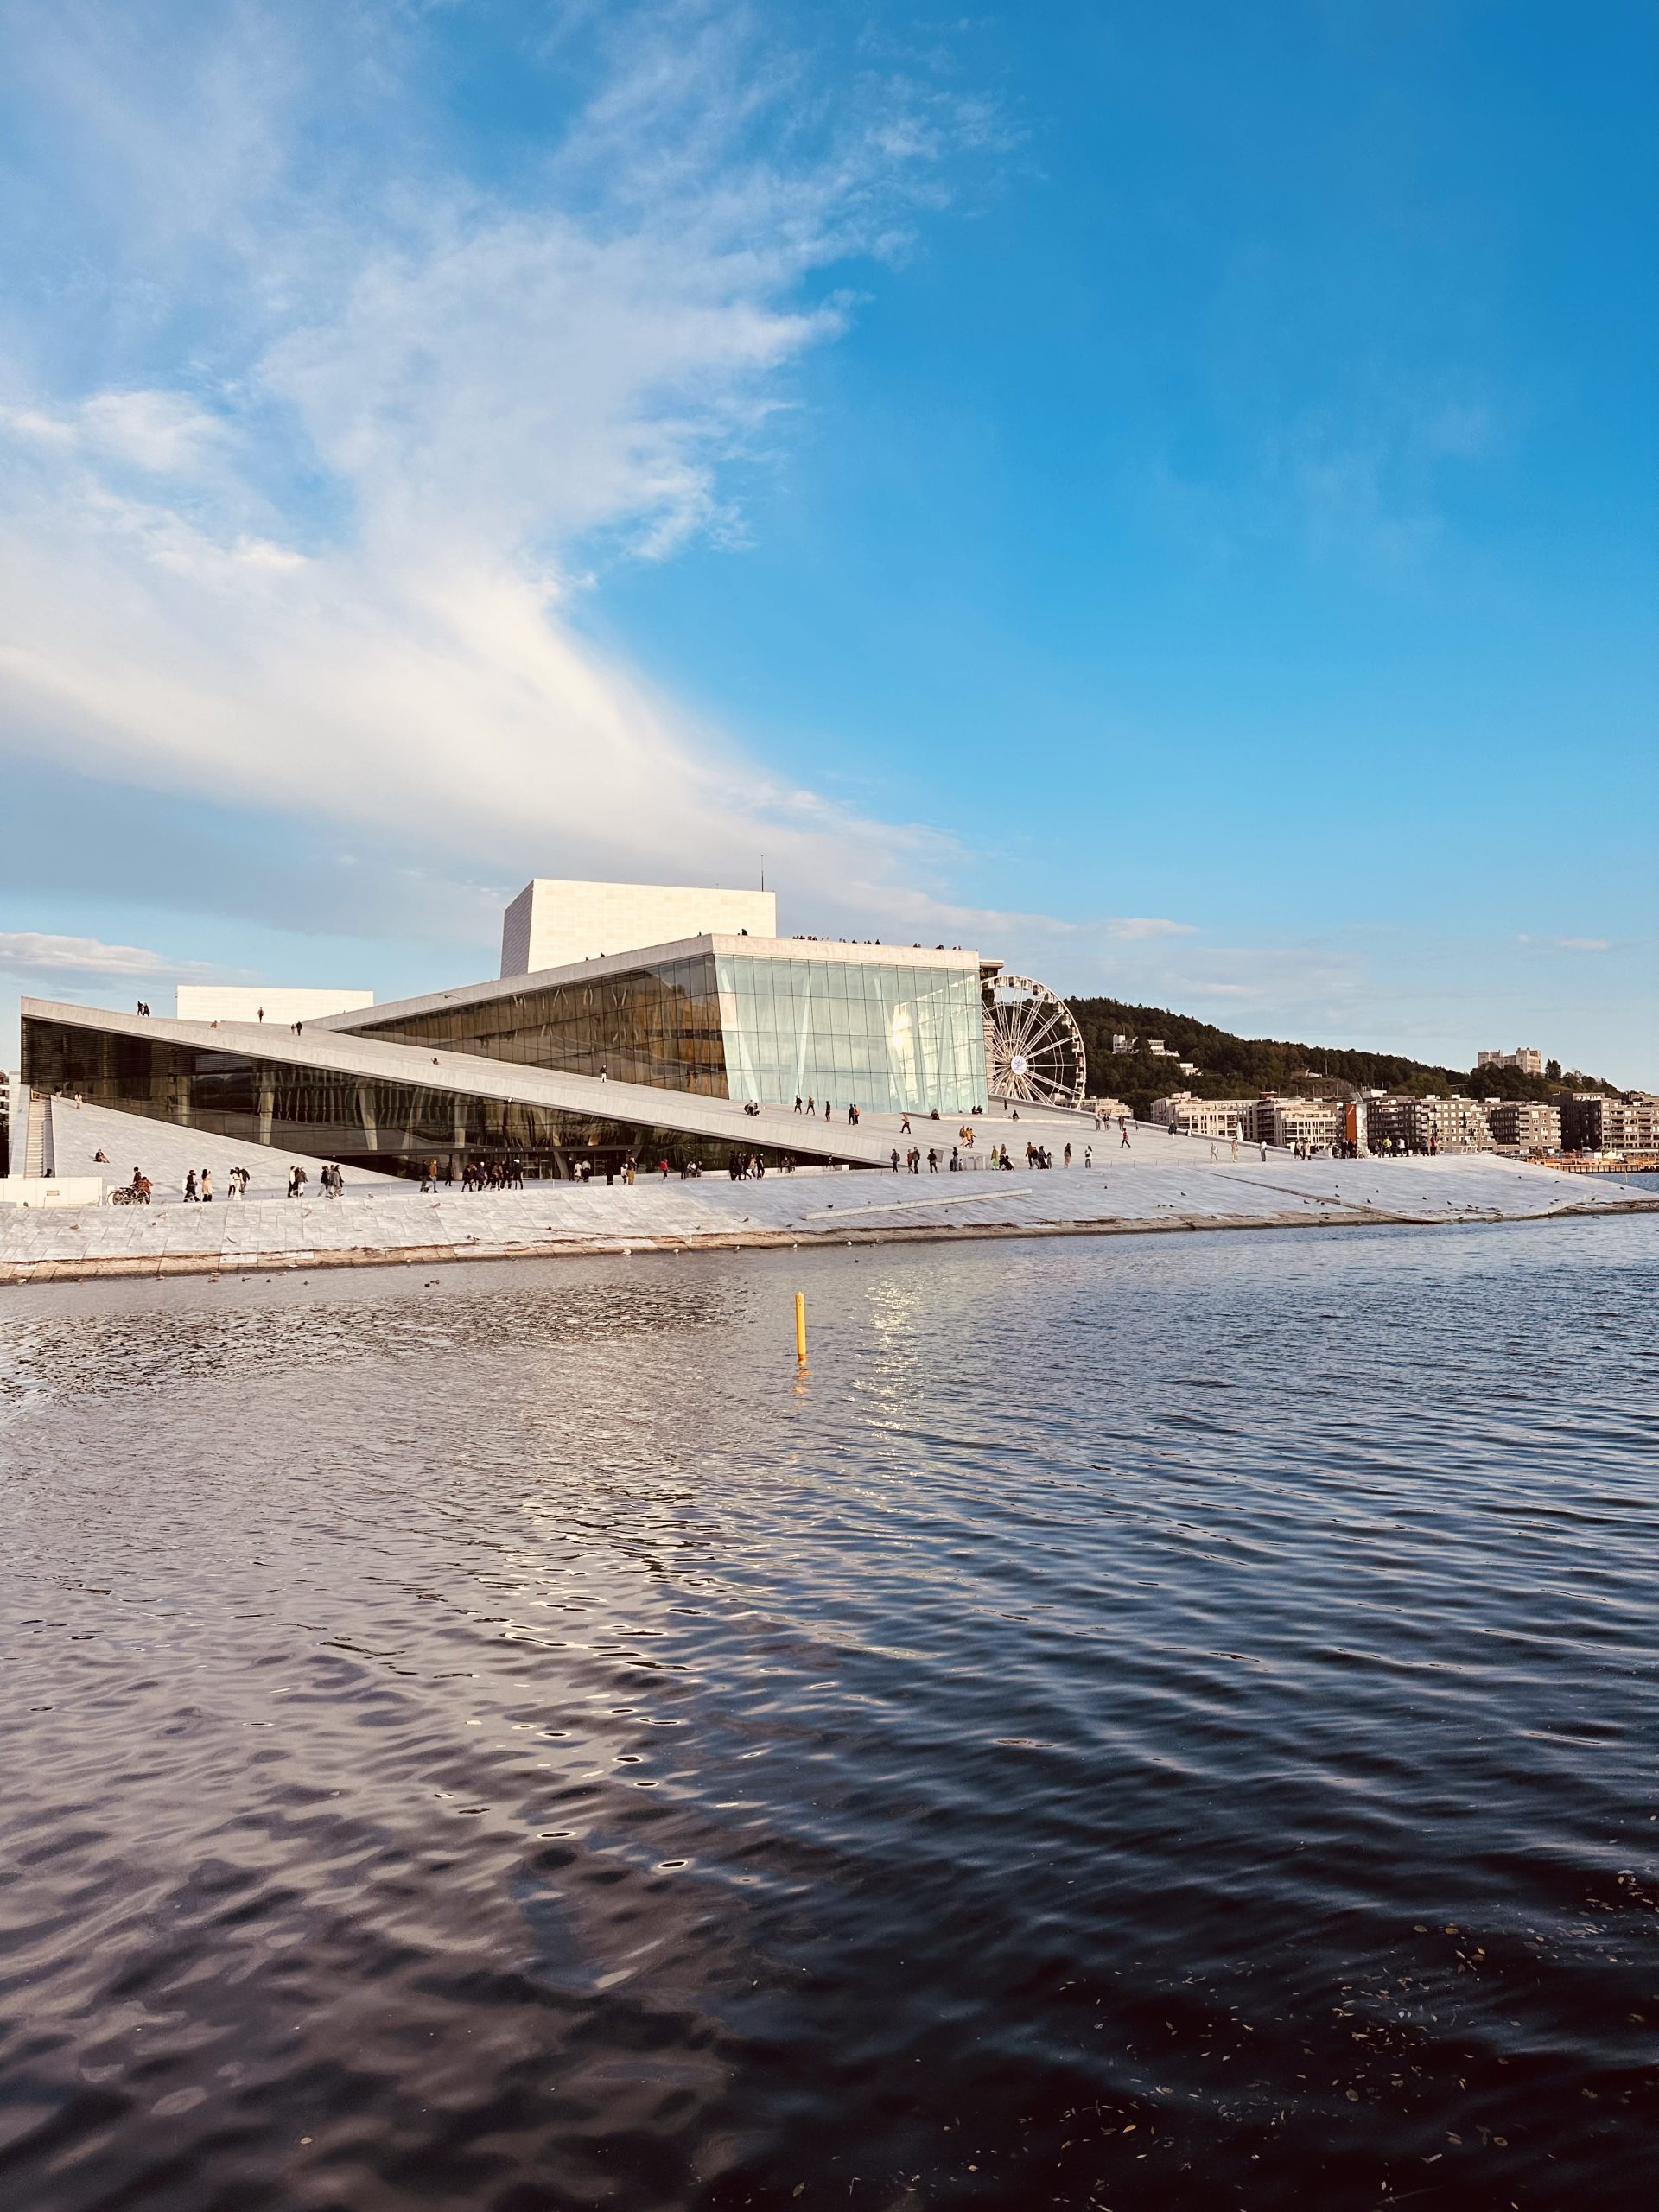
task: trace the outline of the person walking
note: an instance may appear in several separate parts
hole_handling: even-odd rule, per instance
[[[1125,1119],[1120,1122],[1121,1148],[1132,1148],[1128,1121]]]
[[[194,1168],[187,1171],[183,1189],[183,1199],[188,1203],[200,1202],[196,1172]]]
[[[800,1094],[796,1094],[794,1098],[793,1109],[797,1115],[801,1115],[803,1111],[803,1101]]]
[[[660,1176],[664,1184],[668,1180],[670,1173],[670,1164],[666,1157],[662,1157],[659,1161]]]
[[[900,1166],[900,1156],[898,1149],[895,1146],[892,1150],[890,1154],[892,1172],[898,1173]]]
[[[911,1134],[911,1124],[908,1113],[906,1112],[901,1116],[900,1133],[906,1134]]]
[[[1086,1170],[1092,1167],[1092,1147],[1086,1147],[1084,1160],[1084,1165]]]
[[[202,1203],[212,1203],[213,1196],[211,1169],[205,1166],[201,1172],[200,1185]]]
[[[1065,1145],[1063,1158],[1065,1166],[1068,1168],[1072,1165],[1072,1149],[1069,1141]]]
[[[939,1173],[938,1155],[936,1148],[930,1147],[927,1154],[928,1169],[931,1175]]]

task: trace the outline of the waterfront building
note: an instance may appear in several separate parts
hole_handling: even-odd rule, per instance
[[[1154,1124],[1174,1129],[1178,1134],[1215,1139],[1230,1139],[1246,1135],[1246,1120],[1255,1102],[1243,1099],[1202,1100],[1184,1090],[1154,1101],[1150,1111]]]
[[[1413,1153],[1433,1151],[1459,1153],[1495,1149],[1491,1129],[1484,1103],[1460,1096],[1421,1097],[1390,1096],[1369,1101],[1368,1114],[1370,1147],[1374,1152],[1400,1147]]]
[[[1338,1106],[1332,1102],[1299,1096],[1283,1097],[1268,1095],[1249,1103],[1243,1114],[1243,1134],[1249,1141],[1287,1148],[1305,1146],[1313,1150],[1328,1150],[1342,1140],[1342,1116]]]
[[[864,1111],[969,1113],[987,1104],[981,963],[977,952],[709,934],[672,944],[622,953],[531,977],[515,976],[386,1006],[329,1025],[359,1034],[657,1087],[785,1106],[798,1096],[857,1103]]]
[[[1569,1151],[1589,1153],[1650,1153],[1659,1149],[1659,1099],[1640,1092],[1614,1098],[1600,1093],[1577,1092],[1562,1096],[1560,1109],[1563,1147]]]
[[[254,1018],[155,1019],[29,1000],[22,1005],[25,1078],[40,1089],[182,1126],[395,1173],[421,1173],[430,1158],[510,1154],[544,1173],[569,1173],[577,1157],[636,1154],[723,1161],[728,1147],[876,1164],[890,1146],[848,1116],[937,1115],[951,1122],[986,1110],[995,1065],[1000,1095],[1067,1107],[1082,1103],[1087,1073],[1075,1024],[1054,994],[971,950],[760,936],[740,927],[624,949],[404,1001],[271,1020],[276,992],[255,993]],[[539,884],[531,885],[506,931],[533,944]],[[627,886],[636,915],[664,911],[653,887]],[[727,897],[662,889],[662,901]],[[628,935],[629,899],[618,898],[616,928]]]
[[[1558,1153],[1562,1145],[1562,1118],[1559,1106],[1535,1101],[1493,1100],[1486,1102],[1486,1114],[1495,1145],[1503,1148],[1516,1148],[1530,1153]]]

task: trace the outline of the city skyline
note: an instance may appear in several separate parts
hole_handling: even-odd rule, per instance
[[[775,887],[781,928],[987,944],[1067,991],[1172,1007],[1240,1033],[1391,1051],[1455,1067],[1511,1038],[1629,1087],[1659,1085],[1650,402],[1651,299],[1633,282],[1652,184],[1639,143],[1656,34],[1633,7],[1567,29],[1551,10],[1456,5],[1346,18],[1309,3],[1262,28],[1215,6],[1176,21],[997,10],[948,28],[880,7],[844,32],[811,9],[398,10],[8,10],[6,307],[0,313],[0,765],[8,793],[0,901],[0,1055],[14,1065],[20,994],[111,1004],[218,976],[411,994],[484,972],[505,895],[537,874]]]

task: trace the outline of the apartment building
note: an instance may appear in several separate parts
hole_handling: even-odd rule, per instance
[[[1249,1140],[1292,1149],[1301,1144],[1313,1150],[1328,1150],[1342,1140],[1344,1111],[1338,1103],[1303,1097],[1282,1097],[1268,1096],[1249,1103],[1244,1117],[1244,1134]]]
[[[1495,1067],[1510,1069],[1530,1075],[1541,1076],[1545,1071],[1544,1057],[1536,1048],[1519,1047],[1513,1052],[1506,1053],[1501,1051],[1479,1051],[1477,1057],[1477,1067]]]
[[[1229,1139],[1245,1135],[1244,1119],[1255,1102],[1240,1099],[1199,1099],[1185,1091],[1154,1101],[1150,1116],[1154,1124],[1173,1128],[1178,1134],[1217,1139]]]
[[[1563,1099],[1561,1107],[1562,1140],[1566,1150],[1592,1153],[1646,1153],[1659,1149],[1659,1099],[1646,1094],[1634,1094],[1622,1099],[1597,1093],[1575,1093]]]
[[[1423,1098],[1392,1096],[1370,1101],[1368,1114],[1371,1150],[1402,1149],[1411,1152],[1471,1152],[1494,1149],[1494,1138],[1484,1103],[1456,1095]]]
[[[1536,1101],[1486,1101],[1486,1113],[1493,1141],[1499,1147],[1528,1152],[1558,1153],[1562,1145],[1562,1116],[1559,1107]]]

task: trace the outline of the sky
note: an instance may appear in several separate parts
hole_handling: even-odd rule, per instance
[[[19,994],[168,1010],[180,979],[353,985],[389,998],[495,973],[502,906],[531,874],[768,885],[786,931],[974,944],[1058,988],[1172,1007],[1248,1033],[1402,1052],[1452,1066],[1520,1043],[1630,1086],[1659,1084],[1659,668],[1653,259],[1659,20],[1649,6],[1506,0],[1190,0],[976,9],[467,0],[0,2],[0,1061],[15,1065]]]

